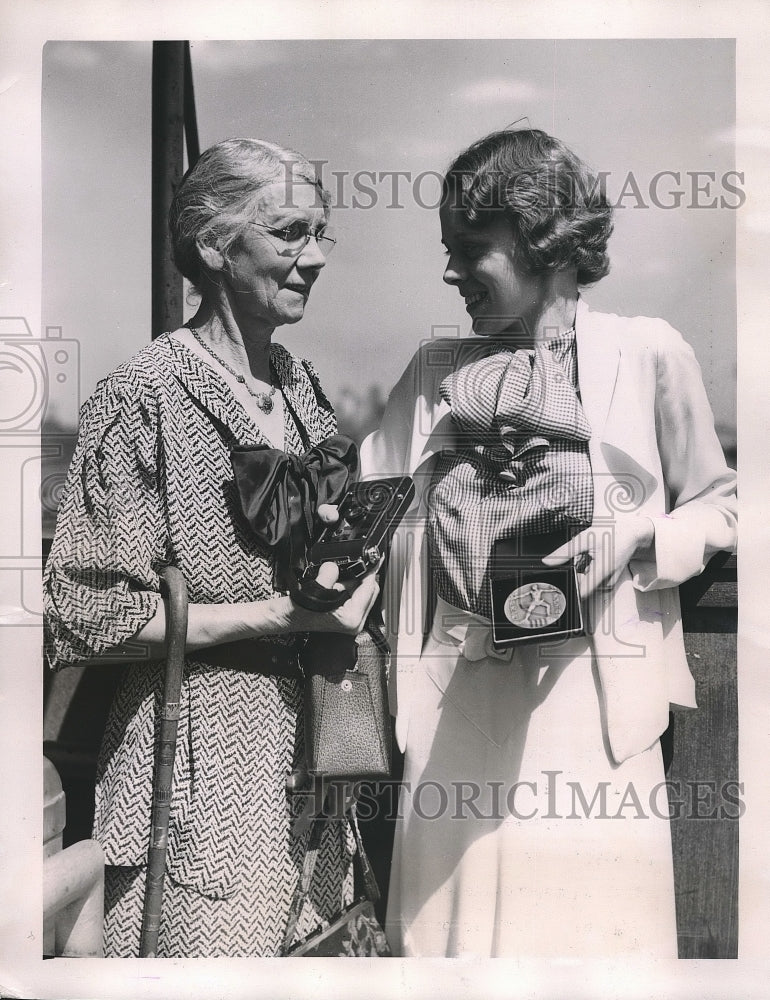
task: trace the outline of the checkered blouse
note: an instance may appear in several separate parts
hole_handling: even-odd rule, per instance
[[[499,538],[552,531],[577,523],[590,524],[593,510],[593,487],[588,447],[591,431],[579,400],[575,335],[572,330],[531,350],[512,351],[490,343],[490,354],[461,368],[442,381],[440,394],[450,404],[458,442],[457,447],[442,453],[435,468],[429,500],[427,530],[432,573],[438,595],[451,604],[490,619],[491,611],[486,576],[492,542]]]

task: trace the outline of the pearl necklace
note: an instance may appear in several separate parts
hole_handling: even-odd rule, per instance
[[[270,414],[274,406],[274,398],[276,391],[276,386],[272,385],[269,393],[253,390],[246,382],[245,376],[237,372],[215,352],[203,339],[197,329],[188,327],[193,337],[204,350],[228,372],[235,378],[238,383],[243,385],[255,401],[260,410],[266,414]]]

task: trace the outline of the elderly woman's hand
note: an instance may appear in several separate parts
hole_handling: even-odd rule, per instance
[[[320,585],[337,590],[347,590],[350,595],[349,599],[335,611],[316,614],[316,618],[325,620],[315,626],[314,631],[327,631],[357,634],[362,630],[367,617],[379,593],[377,574],[382,564],[382,560],[369,571],[358,581],[353,581],[349,584],[338,583],[339,570],[335,563],[325,563],[321,565],[316,580]]]
[[[382,564],[381,561],[358,580],[342,583],[338,582],[338,566],[333,563],[325,563],[320,566],[316,580],[323,587],[340,591],[347,591],[349,595],[348,600],[335,610],[326,612],[315,612],[306,610],[287,598],[288,605],[284,625],[285,631],[302,632],[335,632],[356,635],[362,631],[367,617],[379,593],[377,575]]]
[[[317,513],[319,520],[326,524],[335,524],[339,519],[338,506],[331,504],[321,504],[317,509]]]
[[[543,558],[543,563],[548,566],[556,566],[574,559],[579,573],[580,596],[585,600],[597,590],[611,590],[637,552],[652,545],[655,527],[649,518],[636,515],[616,515],[611,524],[595,523],[579,533],[567,543]]]

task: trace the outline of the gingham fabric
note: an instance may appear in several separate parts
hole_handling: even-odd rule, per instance
[[[540,533],[591,522],[593,507],[593,487],[587,446],[591,432],[577,392],[577,365],[574,330],[528,350],[511,351],[491,343],[489,355],[465,365],[443,380],[439,392],[450,405],[458,439],[458,447],[442,452],[434,471],[428,508],[427,533],[432,573],[438,595],[450,604],[489,619],[492,614],[486,581],[491,545],[498,538]]]
[[[165,334],[100,383],[82,411],[78,443],[61,503],[45,580],[47,661],[55,669],[96,655],[136,633],[152,617],[158,598],[157,560],[167,559],[182,569],[191,603],[246,602],[274,595],[272,561],[255,540],[241,512],[230,461],[232,445],[266,443],[254,422],[216,372],[187,347]],[[219,955],[266,956],[278,953],[307,838],[293,838],[285,778],[303,756],[302,689],[298,680],[202,663],[190,654],[184,672],[170,825],[161,955],[177,957]],[[104,849],[108,867],[104,946],[109,956],[136,956],[141,922],[143,874],[149,840],[153,759],[164,663],[153,661],[129,665],[110,712],[98,765],[94,835]],[[335,431],[335,417],[311,367],[274,344],[270,355],[283,391],[313,444]],[[342,845],[338,822],[327,824],[314,892],[299,928],[300,935],[334,915],[350,892],[350,850]],[[286,419],[286,451],[304,451],[297,427]]]

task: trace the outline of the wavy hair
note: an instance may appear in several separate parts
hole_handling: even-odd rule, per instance
[[[502,212],[511,221],[516,259],[525,269],[534,274],[570,267],[577,267],[577,282],[582,285],[596,282],[607,274],[610,266],[606,245],[613,229],[612,209],[601,186],[600,178],[561,141],[537,129],[496,131],[472,144],[453,161],[444,179],[442,202],[460,210],[467,224],[483,228]]]
[[[290,193],[290,183],[306,182],[316,187],[321,203],[328,216],[330,199],[312,164],[298,152],[267,141],[245,138],[233,138],[218,143],[205,150],[193,167],[188,170],[182,179],[172,201],[169,214],[169,229],[172,242],[174,261],[179,270],[202,295],[206,285],[212,278],[199,253],[198,244],[215,246],[227,260],[229,250],[254,217],[260,189],[283,177]]]

